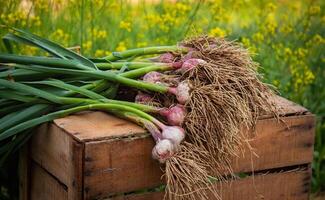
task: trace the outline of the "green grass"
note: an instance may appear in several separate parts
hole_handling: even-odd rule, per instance
[[[111,51],[119,51],[128,48],[152,45],[172,45],[189,36],[205,33],[214,36],[223,36],[243,43],[254,55],[254,59],[261,64],[260,72],[264,75],[265,81],[276,86],[281,95],[306,107],[317,116],[317,125],[313,169],[313,193],[325,189],[325,136],[321,134],[325,132],[325,55],[325,28],[324,1],[319,0],[313,1],[288,1],[260,1],[256,0],[246,1],[228,1],[224,0],[212,1],[189,1],[185,0],[174,3],[163,1],[151,4],[140,1],[136,3],[127,3],[121,0],[108,1],[100,0],[89,1],[37,0],[21,5],[19,0],[0,1],[0,24],[4,24],[25,29],[58,42],[65,46],[74,46],[81,45],[84,55],[100,57],[108,55]],[[34,48],[22,47],[17,47],[13,50],[26,54],[32,54],[39,53]],[[8,31],[1,28],[0,36]],[[4,52],[3,44],[0,48]]]

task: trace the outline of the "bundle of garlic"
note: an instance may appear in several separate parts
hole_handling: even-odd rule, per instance
[[[211,183],[210,177],[223,178],[222,174],[226,171],[232,173],[229,159],[239,153],[245,137],[239,130],[243,127],[252,128],[261,112],[275,111],[269,100],[273,93],[260,79],[257,70],[257,65],[252,60],[247,51],[238,44],[221,39],[204,36],[193,38],[182,42],[175,46],[148,47],[117,52],[103,58],[87,58],[46,39],[18,29],[13,29],[3,38],[8,49],[12,51],[12,41],[37,47],[46,51],[52,57],[28,56],[9,54],[0,54],[0,145],[0,154],[3,160],[29,139],[32,128],[42,123],[77,112],[85,110],[102,110],[134,122],[146,128],[151,134],[156,143],[152,151],[152,157],[165,165],[166,189],[166,197],[170,199],[208,199],[208,192],[218,198],[218,193]]]

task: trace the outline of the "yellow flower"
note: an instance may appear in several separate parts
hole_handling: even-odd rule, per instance
[[[125,51],[126,49],[126,45],[124,41],[120,41],[122,42],[119,42],[118,46],[116,47],[116,51]]]
[[[215,28],[210,30],[209,35],[213,36],[214,37],[225,37],[226,35],[226,31],[218,27]]]
[[[254,34],[252,38],[254,39],[252,40],[255,40],[257,42],[263,42],[264,41],[264,37],[262,33],[258,32]]]
[[[31,21],[33,25],[39,27],[37,26],[41,26],[41,20],[39,16],[32,16],[31,19]]]
[[[105,55],[105,51],[100,49],[97,49],[95,52],[95,57],[103,57]]]
[[[107,37],[107,32],[104,30],[99,30],[98,33],[97,37],[99,38],[103,38],[103,39]]]
[[[177,13],[184,14],[188,11],[190,10],[190,8],[189,4],[181,3],[182,2],[177,2],[175,5],[175,9],[179,12]]]
[[[295,52],[298,57],[300,58],[304,58],[307,54],[307,50],[302,48],[298,48],[296,52]]]
[[[64,29],[59,28],[53,32],[50,36],[50,38],[54,40],[59,42],[59,43],[64,45],[68,45],[68,42],[70,38],[69,34],[66,33],[62,30]]]
[[[93,28],[95,29],[92,29],[92,33],[94,37],[94,38],[99,39],[105,39],[107,36],[107,32],[104,30],[98,30],[97,28]],[[91,30],[87,30],[90,32],[91,32]]]
[[[309,10],[309,14],[311,15],[315,15],[319,14],[321,9],[320,10],[320,6],[312,6]]]
[[[87,52],[87,51],[91,50],[92,46],[92,41],[86,41],[86,42],[82,44],[82,46],[83,50]]]
[[[274,34],[276,29],[278,25],[274,15],[268,15],[266,19],[265,24],[266,32],[271,33],[269,34]]]
[[[162,23],[162,19],[159,15],[151,14],[150,14],[144,18],[146,19],[144,20],[148,21],[149,26],[152,27],[158,25],[156,24],[160,24]]]
[[[305,73],[305,77],[304,75],[305,79],[305,84],[309,84],[312,83],[315,78],[315,77],[312,71],[308,69],[307,69]]]
[[[321,35],[317,34],[312,38],[313,43],[318,44],[320,44],[325,43],[325,40]]]
[[[245,37],[244,36],[241,40],[242,44],[247,48],[250,47],[251,44],[249,39]]]
[[[131,23],[130,22],[122,21],[121,21],[119,25],[119,28],[127,30],[129,32],[131,32]]]
[[[292,56],[292,50],[291,49],[286,47],[284,50],[284,54],[286,58],[290,58],[288,57]]]

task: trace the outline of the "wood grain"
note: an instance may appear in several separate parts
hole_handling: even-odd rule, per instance
[[[250,137],[249,143],[253,151],[252,153],[247,146],[245,149],[243,155],[233,160],[232,165],[235,172],[246,172],[253,171],[297,165],[312,162],[313,154],[314,137],[315,119],[313,115],[308,114],[308,115],[295,116],[285,117],[281,118],[282,123],[274,119],[267,119],[259,120],[256,127],[256,133],[249,131]]]
[[[143,134],[147,133],[147,131],[135,124],[123,119],[118,118],[103,112],[98,111],[96,112],[84,112],[59,119],[53,121],[59,127],[63,129],[68,133],[73,136],[76,140],[85,142],[89,141],[98,140],[103,140],[112,138],[129,136]]]
[[[85,194],[86,199],[90,199],[122,192],[127,192],[137,190],[143,188],[150,188],[161,184],[161,179],[162,173],[159,169],[158,163],[152,160],[151,155],[151,150],[154,145],[150,137],[136,137],[132,139],[123,138],[107,140],[99,142],[87,142],[85,148],[85,176],[84,180]],[[290,166],[308,163],[312,162],[312,158],[314,135],[314,115],[282,117],[283,123],[279,123],[276,119],[266,119],[258,121],[255,135],[250,130],[250,143],[255,153],[259,156],[254,156],[247,148],[242,157],[234,159],[232,164],[235,172],[246,172]]]
[[[69,178],[69,162],[71,161],[70,154],[71,150],[69,147],[70,141],[69,143],[70,137],[66,134],[60,129],[51,123],[47,123],[40,126],[36,132],[36,133],[32,138],[30,142],[30,155],[32,159],[45,169],[56,177],[63,183],[68,186]]]
[[[31,171],[30,192],[30,199],[33,200],[67,200],[68,196],[67,187],[61,183],[53,177],[46,171],[39,166],[38,164],[32,163],[31,166]]]
[[[120,137],[135,136],[147,133],[147,131],[133,123],[131,123],[125,120],[114,117],[103,112],[83,112],[81,113],[54,120],[54,122],[56,125],[64,130],[78,141],[84,141],[82,142],[108,139]],[[305,108],[299,105],[278,96],[276,96],[273,100],[279,110],[279,115],[300,115],[307,112]],[[271,118],[270,114],[265,116],[261,116],[261,118]]]
[[[153,140],[148,137],[137,138],[118,140],[114,140],[98,142],[90,142],[86,143],[85,152],[85,164],[84,168],[85,170],[84,185],[85,199],[92,199],[96,197],[106,195],[109,193],[115,193],[122,192],[155,186],[156,186],[162,183],[160,166],[156,161],[151,158],[151,150],[154,144]]]
[[[109,196],[158,186],[163,183],[161,165],[150,157],[154,143],[147,131],[132,123],[101,112],[84,112],[55,120],[54,123],[45,124],[39,127],[36,134],[31,138],[29,155],[27,159],[31,158],[35,165],[31,173],[32,182],[26,176],[21,179],[24,183],[20,190],[23,195],[32,187],[34,188],[29,194],[37,199],[46,197],[37,192],[49,192],[52,199],[68,198],[69,200],[90,199],[99,199]],[[254,154],[246,147],[239,158],[233,158],[232,166],[235,172],[249,172],[311,163],[312,159],[315,119],[306,109],[283,98],[277,97],[275,101],[281,112],[281,122],[267,116],[261,117],[257,124],[255,132],[251,130],[243,130],[248,136],[250,146],[254,149]],[[305,183],[310,180],[310,175],[303,180],[299,179],[302,175],[296,174],[290,175],[286,174],[259,176],[255,181],[255,186],[250,188],[245,192],[246,184],[251,185],[252,179],[245,179],[236,181],[235,186],[231,188],[223,184],[225,199],[237,199],[232,195],[236,194],[253,199],[258,199],[254,187],[265,193],[265,199],[277,199],[274,197],[282,197],[279,199],[292,199],[296,193],[296,189],[301,187],[301,182]],[[160,199],[162,194],[154,192],[154,194],[118,197],[124,199]],[[52,198],[54,190],[60,190],[58,184],[64,188],[65,192],[59,194],[61,198]],[[39,184],[44,184],[44,181],[54,185],[54,189]],[[301,192],[297,199],[306,199],[305,193]],[[280,189],[272,185],[267,185],[267,181],[280,185]],[[274,194],[277,190],[281,191],[278,196]],[[288,186],[284,184],[286,180],[289,184]],[[270,191],[266,189],[270,186]]]
[[[306,200],[309,198],[310,183],[310,179],[311,173],[309,168],[304,170],[278,173],[273,173],[262,175],[257,175],[253,177],[249,177],[242,179],[233,181],[228,183],[224,182],[216,184],[216,186],[220,192],[221,198],[224,200],[236,200],[240,199],[247,200]],[[113,200],[162,200],[164,195],[163,192],[152,192],[154,193],[136,194],[130,195],[120,196],[113,198],[107,198]],[[215,198],[211,195],[211,200]]]
[[[37,132],[32,138],[30,142],[30,157],[43,168],[49,173],[53,175],[58,180],[63,184],[69,188],[68,193],[69,199],[82,199],[83,159],[83,144],[76,141],[68,134],[63,130],[52,123],[44,124],[38,128]]]

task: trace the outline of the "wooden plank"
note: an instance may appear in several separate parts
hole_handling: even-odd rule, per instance
[[[30,199],[33,200],[46,200],[44,199],[52,200],[56,199],[61,200],[66,200],[68,199],[68,195],[67,188],[64,184],[61,183],[43,169],[38,165],[34,163],[32,163],[31,167],[31,171],[30,192]]]
[[[115,139],[97,142],[87,142],[85,149],[85,177],[84,181],[85,191],[85,198],[90,199],[117,193],[137,190],[143,188],[150,188],[161,184],[161,173],[158,163],[152,160],[151,155],[151,150],[154,144],[151,137],[135,137],[131,139],[127,138]],[[238,172],[276,168],[308,163],[312,162],[312,158],[314,135],[314,115],[301,115],[303,116],[285,117],[281,119],[285,122],[280,124],[276,119],[269,119],[259,120],[256,129],[256,134],[250,134],[251,138],[250,144],[258,155],[258,158],[249,151],[245,149],[243,157],[234,159],[233,164],[234,171]]]
[[[153,140],[148,137],[136,137],[138,138],[118,139],[101,142],[93,142],[87,143],[85,148],[84,185],[85,199],[92,199],[99,196],[105,195],[112,192],[123,192],[135,189],[145,188],[149,187],[156,186],[162,183],[161,177],[161,171],[158,163],[151,158],[151,151],[154,144]]]
[[[54,120],[54,123],[59,127],[63,129],[77,140],[80,141],[90,141],[107,139],[120,137],[131,136],[146,134],[147,131],[133,123],[129,122],[125,120],[114,117],[103,112],[83,112],[81,113]],[[300,115],[307,112],[307,110],[301,106],[287,100],[281,97],[276,96],[273,100],[276,105],[279,109],[280,115],[294,115],[292,114]],[[268,115],[261,118],[269,118],[272,116]]]
[[[297,104],[282,97],[278,96],[273,96],[275,97],[270,100],[273,101],[276,106],[278,110],[280,115],[286,115],[284,116],[293,115],[301,115],[308,112],[308,110],[300,105]]]
[[[71,139],[70,141],[70,145],[69,145],[71,150],[70,155],[71,160],[69,162],[69,176],[68,189],[69,187],[68,194],[68,199],[71,200],[81,200],[83,197],[83,192],[82,194],[83,188],[83,164],[84,148],[84,144],[75,141],[75,140]]]
[[[256,127],[256,133],[250,132],[250,138],[249,145],[253,148],[253,152],[249,151],[249,148],[246,147],[242,156],[233,160],[232,165],[235,172],[247,172],[257,170],[261,170],[280,167],[297,165],[307,163],[311,163],[313,158],[313,153],[315,121],[314,115],[308,115],[294,116],[281,118],[282,122],[279,122],[274,119],[267,119],[259,120]]]
[[[281,199],[290,200],[305,200],[309,199],[311,171],[309,168],[304,170],[278,173],[273,173],[262,175],[257,175],[253,177],[247,177],[239,180],[235,180],[231,182],[226,183],[224,182],[216,184],[216,186],[220,192],[222,200],[236,200],[240,199],[249,200],[277,200]],[[164,195],[163,192],[155,192],[153,193],[137,194],[121,196],[108,199],[115,200],[162,200]],[[210,199],[215,199],[211,195]]]
[[[71,155],[70,143],[70,139],[69,135],[65,134],[61,129],[50,123],[48,124],[44,124],[39,127],[35,134],[32,138],[30,144],[31,158],[36,162],[42,167],[59,179],[60,181],[66,185],[68,185],[69,179],[69,162],[71,162],[70,153]]]
[[[69,188],[68,192],[68,196],[70,200],[77,199],[82,199],[83,165],[83,153],[84,145],[76,141],[68,134],[51,122],[50,124],[44,124],[38,128],[37,132],[32,138],[30,143],[31,149],[30,148],[31,154],[30,155],[34,162],[38,163],[39,165],[55,177],[61,182]]]
[[[59,127],[63,129],[68,133],[72,135],[76,140],[81,141],[102,140],[110,138],[122,137],[127,136],[133,135],[146,134],[147,131],[135,124],[126,120],[115,117],[107,114],[103,112],[84,112],[77,114],[68,116],[64,118],[54,120],[54,123]]]

